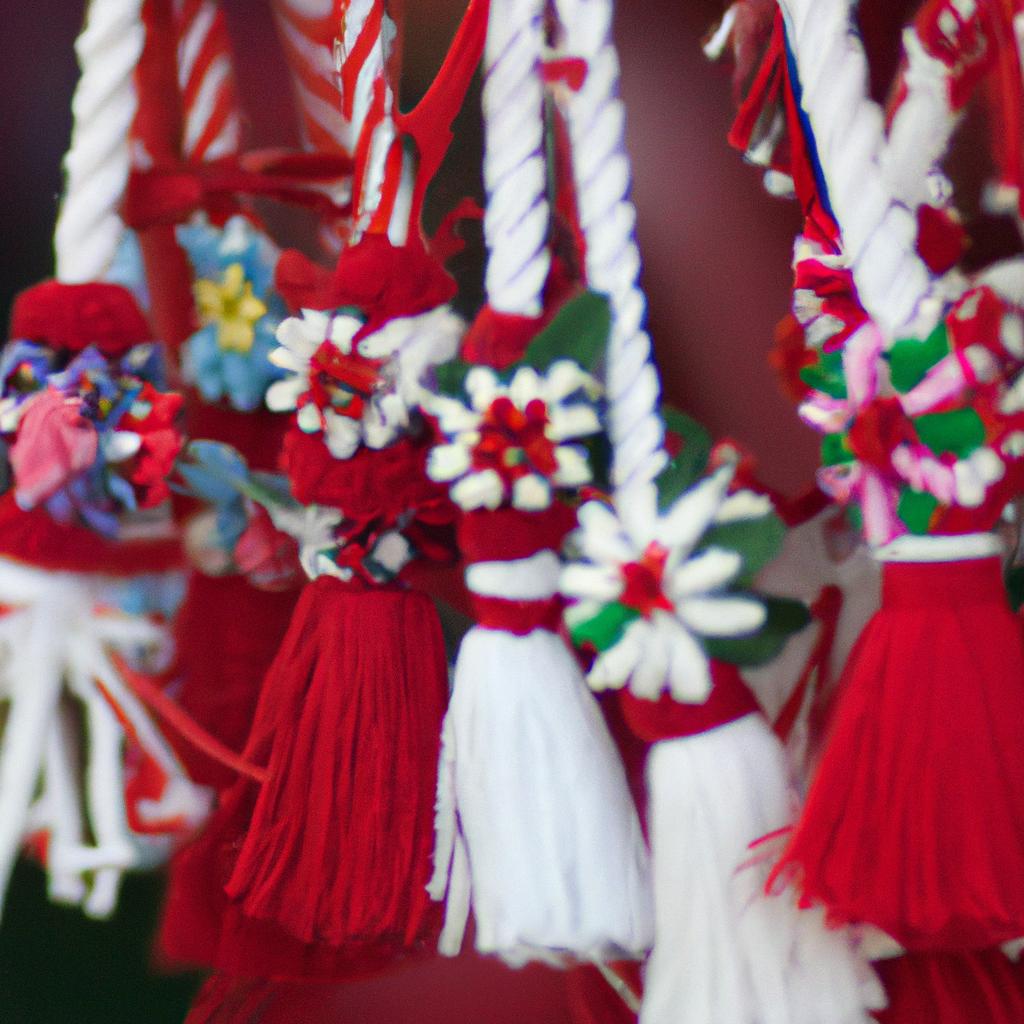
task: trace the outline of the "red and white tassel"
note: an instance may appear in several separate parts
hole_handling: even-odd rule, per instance
[[[471,562],[466,581],[474,596],[479,622],[463,640],[456,668],[452,701],[444,728],[434,875],[429,889],[435,899],[449,899],[440,948],[448,956],[458,952],[470,906],[475,917],[477,949],[515,964],[565,955],[600,960],[639,956],[651,942],[651,912],[646,848],[616,747],[572,654],[552,627],[557,622],[559,558],[544,540],[546,515],[506,511],[469,513],[461,528],[461,548]],[[509,541],[519,535],[519,550],[509,551]]]

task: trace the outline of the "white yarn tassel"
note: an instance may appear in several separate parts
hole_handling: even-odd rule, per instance
[[[115,258],[125,228],[118,213],[130,171],[129,134],[138,105],[134,81],[135,70],[143,48],[145,32],[140,19],[143,0],[91,0],[86,25],[75,45],[82,74],[71,103],[74,121],[70,148],[65,158],[66,188],[55,231],[56,272],[58,279],[72,284],[102,279]]]
[[[429,887],[434,899],[449,898],[441,951],[449,956],[458,953],[470,905],[476,919],[476,947],[515,964],[570,955],[580,959],[612,959],[640,956],[651,944],[653,927],[647,851],[618,752],[574,658],[558,635],[540,627],[522,637],[499,629],[474,627],[462,641],[443,735],[434,876]],[[516,562],[478,562],[469,569],[468,583],[478,593],[525,601],[550,600],[558,574],[558,560],[547,550]]]
[[[440,951],[450,956],[458,952],[470,903],[476,920],[476,948],[515,964],[567,954],[582,959],[637,957],[651,944],[651,909],[646,848],[618,754],[599,709],[562,639],[542,628],[522,637],[476,626],[463,640],[456,670],[454,692],[445,727],[439,831],[448,841],[439,845],[431,894],[439,900],[449,888],[448,914]]]
[[[648,761],[649,827],[653,858],[656,942],[645,972],[640,1024],[869,1024],[868,1010],[885,1004],[881,989],[867,965],[857,957],[845,932],[828,930],[821,910],[799,910],[789,892],[767,898],[763,893],[768,864],[739,866],[750,857],[749,844],[789,823],[791,810],[783,751],[760,714],[752,714],[702,734],[656,743]]]
[[[140,801],[137,812],[152,823],[181,821],[197,827],[209,809],[210,793],[188,781],[178,760],[136,696],[125,684],[110,655],[115,652],[128,659],[146,647],[161,649],[169,642],[165,631],[143,617],[106,611],[109,583],[91,574],[49,572],[0,558],[0,603],[8,609],[0,619],[0,698],[10,703],[0,742],[0,909],[15,859],[26,837],[42,829],[48,833],[47,867],[52,895],[63,902],[81,903],[88,915],[104,918],[113,913],[123,872],[161,851],[161,836],[139,837],[129,829],[125,805],[124,744],[127,730],[162,770],[167,783],[157,801]],[[76,746],[60,701],[65,689],[81,702],[87,727],[83,781],[78,780]],[[92,844],[85,841],[83,824],[87,815]]]

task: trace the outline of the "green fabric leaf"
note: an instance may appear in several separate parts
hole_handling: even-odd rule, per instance
[[[460,359],[454,359],[448,362],[436,366],[434,370],[437,388],[440,393],[449,397],[463,398],[465,394],[465,380],[473,365]]]
[[[712,446],[711,435],[700,423],[673,407],[663,404],[661,408],[661,414],[667,431],[678,436],[682,442],[680,450],[671,460],[656,480],[659,510],[664,512],[690,487],[699,479],[706,469]]]
[[[959,458],[964,458],[985,443],[985,427],[983,421],[975,410],[968,408],[939,413],[921,415],[913,419],[913,424],[920,440],[938,456],[948,452],[954,454]]]
[[[800,379],[811,388],[838,399],[846,399],[847,391],[842,361],[842,353],[838,351],[818,353],[818,363],[802,368],[799,373]]]
[[[751,667],[767,663],[779,654],[789,637],[807,626],[812,619],[808,609],[801,601],[774,597],[757,597],[765,606],[767,614],[765,624],[755,633],[747,637],[729,638],[701,638],[704,647],[710,657],[739,666]]]
[[[604,432],[586,437],[573,439],[573,443],[582,447],[586,452],[587,462],[591,472],[591,485],[601,491],[607,493],[611,491],[610,467],[612,454],[610,440]]]
[[[1005,580],[1009,602],[1015,612],[1019,611],[1024,602],[1024,566],[1013,566],[1007,571]]]
[[[928,370],[949,354],[950,349],[946,327],[944,323],[937,326],[925,340],[910,338],[897,340],[887,354],[890,364],[891,383],[898,392],[905,393],[917,385],[927,374]]]
[[[704,536],[699,546],[701,550],[715,546],[738,552],[743,560],[743,567],[737,581],[741,585],[749,584],[760,570],[778,555],[786,533],[786,526],[774,512],[756,519],[744,520],[712,526]]]
[[[846,463],[854,460],[853,452],[846,446],[846,434],[825,434],[821,442],[821,461],[824,466],[829,466]]]
[[[599,613],[591,618],[571,626],[570,635],[575,646],[583,646],[589,643],[599,652],[606,650],[619,641],[630,623],[640,617],[640,613],[618,602],[614,602],[603,607]]]
[[[607,298],[595,292],[586,291],[565,303],[551,321],[530,343],[522,360],[500,373],[503,379],[510,380],[518,368],[527,365],[542,373],[560,359],[571,359],[588,372],[593,372],[604,355],[610,334],[611,320],[610,306]]]
[[[897,515],[911,533],[920,535],[928,532],[932,517],[939,503],[934,496],[925,492],[916,491],[909,487],[904,487],[901,492],[897,507]]]

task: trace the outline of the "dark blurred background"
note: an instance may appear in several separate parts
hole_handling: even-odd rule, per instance
[[[765,362],[773,327],[788,306],[789,255],[799,216],[792,205],[765,195],[757,171],[745,166],[724,140],[733,114],[728,69],[706,64],[699,39],[723,9],[718,0],[620,0],[617,25],[651,327],[668,397],[707,424],[719,436],[730,436],[753,449],[766,482],[793,493],[812,479],[815,442],[798,423]],[[156,980],[148,971],[148,944],[159,896],[159,880],[138,878],[126,887],[119,919],[101,925],[45,903],[41,872],[24,865],[14,879],[8,912],[0,929],[0,1020],[5,1024],[173,1023],[182,1020],[194,979]],[[52,272],[50,241],[61,183],[60,163],[70,131],[69,103],[76,76],[72,45],[82,19],[83,0],[0,0],[0,143],[0,311],[5,319],[15,292]],[[561,977],[538,968],[518,973],[468,958],[416,967],[389,979],[289,994],[266,1024],[349,1021],[365,1024],[512,1024],[559,1024],[568,1018]],[[292,141],[290,98],[264,0],[227,0],[243,100],[252,117],[250,143],[269,146]],[[438,65],[464,6],[464,0],[408,0],[403,100],[406,107],[422,93]],[[480,130],[477,93],[459,119],[453,150],[430,196],[427,219],[430,228],[462,194],[479,195]],[[876,93],[885,93],[908,0],[877,0],[862,4],[864,21],[877,62]],[[479,287],[482,257],[478,233],[454,268],[470,290]],[[975,145],[962,160],[980,181],[984,146]]]

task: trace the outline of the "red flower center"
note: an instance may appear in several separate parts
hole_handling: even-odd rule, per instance
[[[549,422],[546,402],[533,398],[522,411],[507,397],[503,396],[494,400],[484,414],[479,427],[480,438],[472,452],[473,468],[478,471],[492,469],[500,475],[507,485],[534,472],[548,479],[556,472],[558,465],[555,455],[556,444],[547,437],[546,428]]]
[[[335,412],[353,419],[361,419],[366,401],[372,394],[379,380],[379,371],[384,361],[366,358],[356,352],[345,354],[329,341],[324,341],[311,359],[310,388],[310,397],[319,409],[331,408]]]
[[[665,547],[656,542],[652,542],[646,548],[638,561],[625,564],[621,568],[621,573],[625,586],[619,600],[624,605],[638,612],[645,618],[650,618],[655,610],[672,611],[674,606],[665,593],[663,587],[665,568],[669,552]]]

